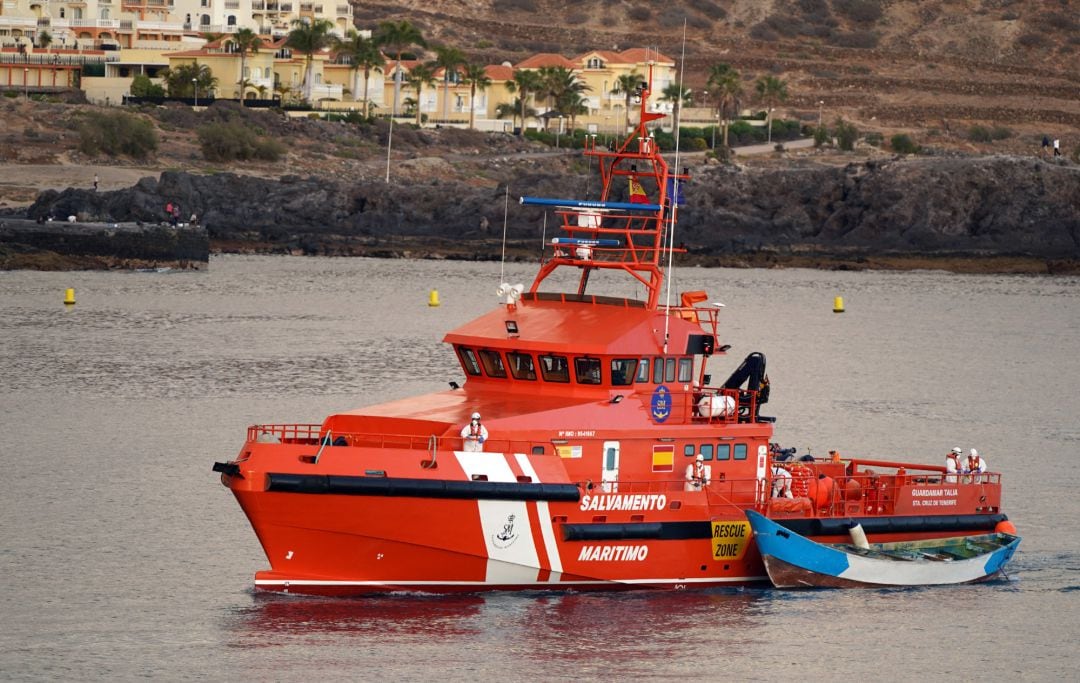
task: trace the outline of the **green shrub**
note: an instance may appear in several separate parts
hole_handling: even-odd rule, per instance
[[[14,99],[18,97],[19,97],[19,93],[16,91],[12,90],[8,90],[4,92],[4,96],[8,98]]]
[[[261,138],[250,128],[240,123],[215,123],[200,127],[197,131],[204,158],[216,162],[257,159],[271,161],[277,161],[284,153],[286,148],[281,142],[268,138]]]
[[[852,151],[859,136],[858,128],[852,122],[845,122],[842,118],[838,118],[834,125],[835,130],[834,134],[837,140],[837,144],[840,149],[846,151]]]
[[[984,126],[978,125],[972,125],[968,131],[968,138],[974,142],[991,142],[993,138],[990,130]]]
[[[145,158],[156,151],[158,142],[156,131],[149,120],[124,112],[88,112],[85,119],[79,127],[79,150],[85,154],[92,156],[103,154],[114,156],[122,154],[139,159]]]
[[[827,128],[823,125],[816,128],[813,133],[814,143],[814,147],[821,147],[829,143],[830,137]]]
[[[917,154],[920,150],[920,146],[906,134],[896,134],[890,138],[890,146],[895,152],[903,154]]]
[[[133,97],[165,97],[165,91],[163,87],[157,84],[153,83],[149,77],[143,74],[138,74],[133,79],[130,88],[130,92]]]
[[[876,131],[867,133],[862,137],[866,143],[875,147],[881,147],[884,139],[881,133]]]

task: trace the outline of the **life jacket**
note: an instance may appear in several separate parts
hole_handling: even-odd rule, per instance
[[[809,497],[810,480],[812,476],[812,472],[806,465],[796,465],[791,468],[792,481],[791,484],[791,491],[793,496],[798,497]]]
[[[973,458],[969,457],[968,462],[970,472],[979,472],[982,468],[982,463],[981,456],[976,456]]]

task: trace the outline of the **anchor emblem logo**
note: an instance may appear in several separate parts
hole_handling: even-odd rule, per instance
[[[496,548],[503,549],[507,548],[513,544],[517,539],[519,535],[514,532],[514,527],[515,515],[511,514],[507,518],[506,522],[503,526],[502,531],[492,536],[492,540],[493,544]]]
[[[671,403],[670,392],[665,386],[661,385],[656,388],[651,398],[651,415],[657,423],[662,423],[671,415]]]

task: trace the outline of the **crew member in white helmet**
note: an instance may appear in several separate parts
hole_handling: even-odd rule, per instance
[[[972,448],[970,451],[964,471],[965,473],[980,474],[987,472],[987,465],[985,460],[981,457],[976,449]],[[974,481],[979,481],[980,477],[976,477]]]
[[[483,444],[488,438],[488,432],[485,426],[481,422],[481,415],[477,412],[472,413],[470,423],[463,427],[461,434],[464,444],[463,450],[470,452],[479,452],[483,451]]]
[[[963,466],[960,461],[962,451],[960,447],[955,447],[946,455],[946,476],[945,481],[948,483],[956,483],[957,479],[956,474],[963,471]]]
[[[698,454],[695,463],[691,465],[687,465],[685,475],[686,482],[684,490],[689,491],[699,491],[709,484],[711,477],[711,466],[704,465],[704,458],[702,454]]]

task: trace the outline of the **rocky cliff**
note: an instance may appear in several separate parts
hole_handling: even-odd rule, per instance
[[[705,165],[692,169],[676,240],[701,257],[775,251],[872,256],[885,253],[917,255],[1024,256],[1039,259],[1080,260],[1080,167],[1019,157],[987,157],[919,158],[867,161],[840,167],[820,166],[745,169],[737,166]],[[185,215],[196,213],[213,239],[234,249],[253,247],[316,253],[372,253],[358,246],[411,238],[421,251],[451,251],[464,245],[470,253],[498,251],[490,242],[501,234],[507,186],[455,180],[448,163],[433,163],[440,170],[411,181],[394,183],[291,177],[274,180],[228,174],[200,176],[170,171],[120,191],[99,193],[74,189],[44,192],[28,211],[29,217],[77,215],[85,221],[155,223],[163,219],[166,202],[179,202]],[[585,199],[586,175],[577,175],[564,159],[555,159],[510,183],[509,239],[534,243],[544,228],[544,212],[516,205],[520,194]],[[552,233],[556,217],[548,216],[547,232]]]

